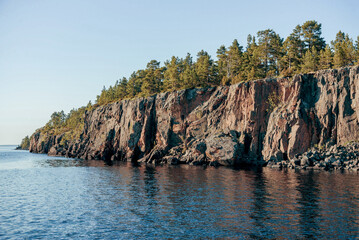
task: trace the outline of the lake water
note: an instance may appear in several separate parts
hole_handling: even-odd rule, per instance
[[[129,163],[123,163],[116,166],[106,166],[100,161],[87,161],[50,157],[45,155],[11,150],[16,146],[0,146],[0,239],[168,239],[218,238],[241,239],[359,239],[359,173],[344,172],[282,171],[270,169],[257,170],[190,166],[155,166],[148,165],[134,166]]]

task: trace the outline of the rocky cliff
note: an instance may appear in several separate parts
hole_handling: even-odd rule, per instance
[[[30,151],[85,159],[96,159],[108,161],[125,161],[179,164],[177,163],[221,165],[250,164],[260,164],[269,161],[289,160],[315,146],[341,145],[359,139],[359,66],[334,70],[325,70],[314,73],[298,75],[291,78],[267,79],[247,82],[229,86],[201,89],[190,89],[181,91],[164,93],[149,97],[123,101],[99,107],[85,114],[85,124],[80,139],[63,144],[62,135],[54,136],[45,135],[38,131],[31,137]]]

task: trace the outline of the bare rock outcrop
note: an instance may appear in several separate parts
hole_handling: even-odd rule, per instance
[[[335,144],[342,145],[350,141],[359,141],[359,120],[358,116],[359,110],[359,67],[357,67],[345,68],[337,70],[323,70],[312,74],[298,75],[294,77],[291,89],[278,106],[271,114],[268,124],[266,136],[264,140],[263,157],[266,160],[274,159],[281,160],[285,160],[292,159],[296,154],[305,152],[311,147],[315,145],[320,145]]]
[[[325,70],[314,73],[297,75],[291,78],[267,79],[241,83],[236,85],[197,89],[190,89],[159,94],[150,97],[127,100],[99,107],[85,114],[84,128],[80,138],[65,145],[61,143],[61,136],[45,135],[38,131],[31,138],[30,151],[86,159],[97,159],[107,161],[126,161],[175,164],[184,163],[196,165],[204,164],[215,165],[260,164],[267,162],[291,161],[297,155],[305,152],[314,145],[339,145],[359,139],[359,66],[332,70]]]

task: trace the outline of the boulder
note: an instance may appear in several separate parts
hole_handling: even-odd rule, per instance
[[[232,166],[240,163],[241,159],[239,148],[239,144],[230,136],[222,135],[218,135],[216,136],[211,136],[206,139],[206,143],[207,147],[206,152],[206,156],[209,162],[217,162],[219,165]]]

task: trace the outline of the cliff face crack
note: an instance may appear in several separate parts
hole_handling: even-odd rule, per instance
[[[179,163],[221,165],[233,165],[241,162],[254,163],[263,160],[291,160],[296,154],[305,152],[314,144],[326,145],[337,143],[341,144],[359,139],[358,127],[359,101],[355,92],[358,88],[359,66],[334,70],[325,70],[310,74],[298,75],[290,79],[267,79],[214,88],[192,89],[163,93],[150,97],[127,100],[99,107],[85,114],[84,129],[79,138],[64,144],[61,135],[39,130],[31,137],[30,152],[47,153],[52,155],[67,156],[85,159],[102,159],[108,161],[137,161],[178,164]],[[268,99],[275,94],[280,100],[270,106]],[[272,109],[270,114],[267,109]]]

